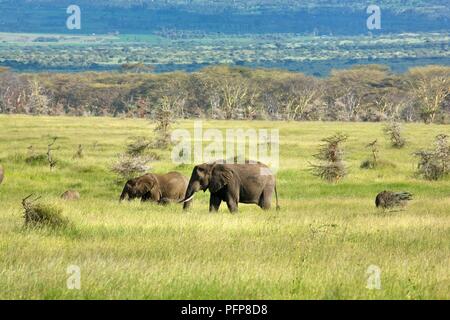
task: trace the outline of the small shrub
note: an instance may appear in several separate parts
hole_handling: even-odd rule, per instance
[[[126,154],[122,154],[118,156],[117,161],[112,165],[111,170],[116,174],[123,180],[129,180],[137,175],[142,174],[150,170],[150,166],[147,164],[153,159],[148,156],[143,156],[133,157]]]
[[[39,198],[33,200],[29,200],[32,195],[22,200],[22,205],[24,210],[24,214],[25,226],[30,227],[40,227],[45,226],[57,228],[67,226],[69,222],[68,219],[62,216],[62,209],[53,204],[39,202]]]
[[[418,175],[428,180],[438,180],[449,174],[450,164],[450,147],[448,143],[448,136],[441,134],[436,137],[434,150],[421,150],[414,153],[415,156],[419,158],[418,169]]]
[[[402,127],[400,123],[394,121],[387,124],[384,129],[385,134],[387,135],[391,143],[391,146],[395,148],[402,148],[405,146],[406,142],[402,135]]]
[[[28,156],[25,158],[25,162],[30,165],[46,165],[47,163],[47,155],[45,154],[34,154],[36,155]]]
[[[377,140],[376,140],[371,143],[370,143],[365,147],[371,149],[372,159],[365,160],[361,165],[361,168],[364,169],[373,169],[377,167],[379,158],[378,155],[379,155],[378,142]]]
[[[144,137],[134,137],[131,142],[127,144],[126,149],[126,153],[131,156],[138,156],[142,155],[147,151],[151,144],[149,140]]]
[[[76,152],[73,157],[73,159],[82,159],[84,157],[83,148],[81,144],[78,147],[77,151]]]
[[[51,172],[56,166],[57,162],[54,157],[53,155],[53,151],[58,150],[59,150],[59,147],[55,148],[53,147],[55,144],[58,138],[59,137],[54,137],[51,143],[48,144],[47,153],[46,152],[47,157],[47,161]]]
[[[324,139],[321,141],[325,142],[319,149],[319,153],[314,156],[320,163],[311,165],[312,173],[317,176],[329,182],[337,182],[346,176],[347,173],[345,165],[343,161],[344,155],[344,151],[341,145],[349,138],[347,136],[341,133],[338,133],[330,137]]]
[[[47,155],[45,154],[41,154],[37,153],[32,145],[31,144],[28,148],[27,155],[25,158],[25,162],[29,165],[45,165],[47,162]]]
[[[374,169],[376,168],[378,164],[376,163],[372,160],[366,160],[362,162],[360,168],[363,169]]]

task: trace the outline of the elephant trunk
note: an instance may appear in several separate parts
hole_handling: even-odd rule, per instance
[[[187,189],[184,199],[184,200],[181,201],[181,203],[186,203],[190,201],[194,198],[196,191],[197,193],[200,189],[200,183],[197,181],[193,181],[195,182],[190,182]]]
[[[120,199],[119,201],[121,202],[125,200],[128,195],[129,197],[128,190],[128,186],[126,185],[123,190],[122,195],[121,193]]]

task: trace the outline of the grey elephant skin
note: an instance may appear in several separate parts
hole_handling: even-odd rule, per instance
[[[210,203],[209,208],[210,212],[217,212],[223,200],[226,203],[230,212],[234,212],[238,211],[238,203],[251,204],[255,204],[265,210],[270,210],[273,194],[275,191],[277,210],[279,209],[278,200],[278,196],[276,188],[276,178],[267,166],[259,162],[254,162],[246,161],[246,164],[228,164],[221,162],[209,163],[196,166],[193,171],[189,183],[184,200],[185,204],[184,208],[187,209],[189,203],[194,197],[196,192],[210,190]]]
[[[155,202],[159,204],[166,204],[172,202],[179,202],[183,199],[187,189],[188,183],[188,178],[177,172],[171,172],[163,175],[157,174],[146,174],[140,177],[128,181],[125,185],[122,193],[120,197],[120,202],[126,199],[131,200],[139,198],[144,202],[149,201]]]

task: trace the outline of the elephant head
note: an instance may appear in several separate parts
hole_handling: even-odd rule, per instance
[[[233,172],[223,164],[214,163],[210,164],[204,164],[196,166],[193,170],[188,186],[186,193],[185,198],[182,202],[186,203],[190,201],[194,198],[196,192],[200,191],[200,190],[204,191],[208,190],[212,193],[216,193],[231,182],[233,178]]]
[[[126,200],[127,196],[130,201],[137,198],[141,198],[143,201],[150,200],[150,199],[159,202],[161,198],[161,192],[158,180],[156,178],[153,174],[147,174],[143,176],[135,179],[130,180],[126,183],[122,193],[120,197],[120,201]]]

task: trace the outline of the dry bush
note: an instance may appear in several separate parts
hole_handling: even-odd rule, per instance
[[[160,101],[160,103],[155,112],[154,119],[156,126],[154,130],[157,135],[156,140],[153,146],[158,149],[166,149],[170,146],[171,142],[171,128],[174,121],[174,116],[173,107],[169,98],[164,96]]]
[[[33,200],[30,200],[33,195],[31,195],[26,198],[22,200],[22,204],[24,211],[23,215],[25,222],[25,226],[30,227],[40,227],[45,226],[57,228],[64,227],[68,225],[69,223],[68,219],[62,216],[62,209],[53,204],[47,203],[39,202],[40,197]]]
[[[436,137],[434,150],[421,150],[414,153],[415,156],[419,158],[418,169],[418,175],[428,180],[438,180],[442,178],[448,174],[450,169],[450,147],[448,141],[448,135],[441,134]]]
[[[152,143],[147,138],[143,137],[133,137],[126,147],[126,153],[131,156],[140,156],[142,155],[148,150]]]
[[[80,144],[78,147],[78,148],[76,152],[73,156],[73,159],[80,159],[84,158],[83,146]]]
[[[406,141],[402,135],[402,127],[400,123],[394,121],[387,124],[384,129],[385,134],[387,135],[391,143],[391,146],[395,148],[399,148],[399,149],[404,147],[406,143]]]
[[[361,168],[364,169],[373,169],[377,167],[378,166],[379,156],[378,141],[376,140],[367,145],[366,148],[370,148],[371,149],[371,153],[372,159],[365,160],[361,165]]]
[[[47,163],[47,155],[42,153],[37,153],[32,145],[31,144],[28,148],[27,157],[26,155],[25,161],[27,164],[32,165],[43,165]]]
[[[314,155],[314,156],[320,163],[311,165],[312,173],[317,176],[329,182],[337,182],[346,176],[347,172],[344,162],[344,151],[341,145],[348,139],[347,135],[340,133],[338,133],[330,137],[323,139],[324,144],[320,146],[318,154]]]
[[[118,175],[119,178],[123,180],[128,180],[140,174],[142,174],[150,170],[150,166],[148,164],[152,161],[152,157],[148,156],[141,156],[133,157],[129,155],[125,154],[119,154],[118,158],[111,168],[111,171]]]

